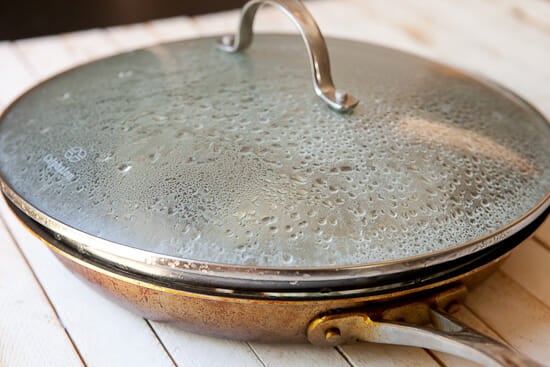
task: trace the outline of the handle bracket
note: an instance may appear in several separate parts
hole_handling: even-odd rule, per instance
[[[494,340],[471,329],[453,318],[445,312],[438,309],[446,306],[436,303],[433,297],[422,301],[402,305],[382,311],[373,310],[372,315],[376,315],[376,321],[369,317],[370,312],[345,311],[318,317],[311,322],[308,328],[307,335],[310,342],[317,345],[332,346],[360,341],[386,344],[403,345],[426,348],[456,355],[482,364],[489,367],[543,367],[542,365],[518,353],[508,346]],[[451,289],[449,294],[460,291],[460,288]],[[433,327],[419,326],[430,323]]]

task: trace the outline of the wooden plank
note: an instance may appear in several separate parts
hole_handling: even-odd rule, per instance
[[[118,52],[122,52],[141,48],[153,45],[158,42],[142,23],[122,26],[107,28],[106,31],[108,38],[115,43]]]
[[[257,357],[246,343],[218,338],[214,338],[206,336],[190,333],[165,323],[151,322],[157,334],[177,364],[182,366],[193,367],[223,366],[248,367],[257,367],[262,365]]]
[[[389,8],[384,2],[378,1],[370,1],[365,3],[360,0],[346,0],[351,4],[356,6],[363,20],[359,24],[363,23],[366,30],[376,27],[370,31],[373,42],[426,56],[433,57],[436,46],[438,42],[438,35],[431,33],[428,29],[431,23],[429,15],[427,16],[422,12],[416,10],[409,2],[403,1],[398,2]]]
[[[60,36],[64,45],[68,48],[71,56],[76,63],[81,63],[108,56],[117,52],[115,45],[107,36],[105,30],[99,29],[93,29],[84,31],[65,34]]]
[[[478,62],[477,57],[481,56],[480,61],[501,60],[493,63],[481,62],[482,66],[492,66],[497,69],[504,65],[522,65],[526,68],[519,74],[516,68],[512,76],[536,70],[543,75],[549,75],[544,66],[544,59],[534,59],[534,55],[548,55],[548,51],[538,46],[548,42],[548,37],[518,24],[509,11],[496,4],[467,0],[460,3],[445,1],[430,0],[415,3],[403,2],[403,9],[408,8],[412,11],[423,15],[427,21],[422,23],[416,22],[426,32],[431,32],[435,46],[447,51],[468,48],[479,50],[483,55],[456,55],[465,61],[472,60]],[[509,29],[514,29],[514,37],[508,37]],[[389,14],[389,9],[385,6],[386,10]],[[478,21],[483,18],[483,22]],[[527,40],[531,41],[526,44]]]
[[[234,33],[237,31],[239,20],[240,10],[229,11],[221,12],[193,17],[192,19],[194,27],[202,36],[207,36]],[[282,11],[271,6],[264,6],[258,10],[255,18],[253,28],[254,32],[287,33],[299,33],[296,27],[292,22]],[[307,6],[310,10],[315,3],[308,3]]]
[[[145,26],[149,32],[157,41],[168,42],[195,37],[199,34],[194,26],[193,21],[188,17],[177,17],[151,21],[145,24]]]
[[[453,13],[464,13],[463,19],[469,18],[463,28],[463,34],[485,45],[494,45],[500,54],[501,58],[515,65],[524,67],[524,70],[536,70],[539,75],[546,78],[550,76],[550,70],[548,70],[546,57],[550,56],[550,47],[539,47],[543,45],[550,45],[550,34],[541,33],[536,29],[524,26],[525,24],[520,23],[512,10],[507,6],[502,7],[496,6],[489,2],[482,2],[475,0],[464,0],[460,6],[450,2]],[[502,32],[508,29],[514,29],[514,37],[502,37]],[[475,13],[471,9],[476,6]],[[545,22],[550,24],[548,17]],[[522,9],[530,7],[523,5]],[[485,21],[479,22],[480,17]],[[532,42],[525,43],[526,39]],[[546,14],[550,14],[547,9]]]
[[[540,0],[525,2],[519,2],[515,0],[502,0],[495,4],[506,8],[505,10],[509,12],[517,23],[517,27],[524,27],[526,26],[545,35],[550,36],[550,8],[545,0]]]
[[[366,30],[372,25],[380,25],[379,31],[371,41],[417,53],[463,69],[470,70],[496,80],[537,104],[542,111],[550,115],[550,91],[539,87],[540,79],[548,78],[548,73],[540,71],[550,52],[540,44],[550,43],[550,38],[531,32],[525,32],[516,24],[510,23],[510,14],[490,14],[489,9],[482,9],[488,14],[478,14],[476,5],[465,6],[461,3],[434,1],[413,2],[399,1],[390,7],[383,1],[373,0],[366,3],[360,0],[346,0],[357,6],[363,13]],[[514,43],[509,43],[507,35],[510,29],[518,29],[518,33],[514,35]],[[478,28],[482,28],[483,36],[478,36]],[[518,57],[517,50],[521,50],[522,56]],[[477,21],[483,16],[484,22]],[[538,63],[536,68],[532,63]],[[402,33],[398,36],[395,31]]]
[[[33,83],[33,79],[31,76],[18,59],[13,47],[11,43],[7,42],[0,42],[0,99],[2,102],[0,105],[0,111],[6,105],[30,87]]]
[[[15,238],[42,284],[64,325],[86,363],[90,365],[102,366],[106,365],[113,366],[138,365],[170,366],[172,364],[159,342],[143,319],[115,305],[100,295],[86,284],[65,269],[44,245],[20,225],[2,200],[0,212],[12,230]]]
[[[466,303],[468,307],[492,329],[502,337],[511,345],[523,353],[540,362],[547,363],[550,359],[550,309],[502,272],[498,271],[472,291]]]
[[[41,243],[26,231],[16,220],[3,202],[0,209],[13,231],[16,238],[33,269],[42,282],[45,290],[56,308],[60,317],[86,362],[95,365],[122,365],[148,362],[151,365],[172,365],[171,361],[154,334],[144,320],[116,306],[97,294],[68,272]],[[23,56],[31,60],[38,60],[52,53],[65,48],[61,39],[50,38],[45,46],[24,42],[20,45],[25,51]],[[57,61],[66,68],[83,59],[74,58],[68,52],[57,55]],[[38,73],[43,76],[52,71],[58,69],[54,64],[49,64],[47,69],[37,69]],[[52,47],[50,51],[46,46]],[[105,320],[117,320],[112,322]]]
[[[380,43],[384,42],[392,45],[396,44],[395,39],[403,36],[391,27],[381,26],[377,19],[369,19],[364,9],[364,3],[356,4],[348,0],[339,2],[329,1],[318,1],[305,3],[307,7],[315,18],[322,32],[325,36],[367,40]],[[193,22],[201,35],[206,36],[233,33],[237,30],[239,15],[238,10],[205,15],[193,18]],[[259,10],[254,25],[254,32],[287,33],[298,33],[295,25],[279,10],[268,6]]]
[[[495,36],[508,34],[511,25],[499,23],[499,17],[490,17],[495,23],[488,27],[492,32],[493,39],[480,41],[475,34],[475,27],[470,26],[467,31],[463,31],[464,25],[480,18],[475,13],[475,6],[466,7],[448,2],[433,1],[419,2],[399,1],[390,8],[384,1],[370,1],[366,4],[360,0],[347,0],[356,5],[363,13],[363,22],[366,30],[372,25],[379,25],[379,32],[370,41],[412,52],[494,79],[514,90],[534,103],[544,112],[550,113],[550,91],[539,87],[541,73],[525,65],[520,67],[514,60],[514,55],[502,56],[504,51],[509,53],[511,48],[504,37]],[[538,47],[544,40],[537,35],[521,34],[521,42],[536,46],[529,50],[531,57],[546,60],[548,52],[544,48]],[[461,7],[460,11],[455,11],[454,7]],[[402,34],[395,34],[395,30]]]
[[[4,224],[0,222],[0,241],[1,245],[0,268],[0,292],[1,296],[0,307],[0,366],[77,366],[82,365],[79,357],[50,304],[9,234]]]
[[[464,305],[459,306],[457,311],[452,314],[454,318],[480,333],[484,334],[494,339],[505,343],[505,341],[474,314]],[[478,364],[456,356],[439,352],[435,352],[435,354],[439,360],[444,363],[446,367],[478,367]]]
[[[381,366],[386,367],[424,366],[428,367],[433,366],[439,366],[425,350],[418,348],[368,343],[357,343],[359,344],[346,345],[339,348],[342,352],[352,364],[355,367]]]
[[[61,42],[57,36],[47,36],[17,41],[15,44],[22,57],[21,62],[28,67],[28,72],[32,74],[39,80],[52,76],[68,68],[74,64],[73,59],[70,54],[70,50]]]
[[[332,348],[322,348],[311,345],[303,344],[274,344],[250,343],[251,346],[265,365],[274,367],[299,366],[313,366],[318,367],[322,366],[331,367],[345,367],[350,366],[347,362],[337,350]]]
[[[194,27],[201,36],[209,36],[223,34],[235,31],[239,20],[239,11],[227,11],[216,13],[203,15],[191,18]]]
[[[512,18],[510,12],[499,13],[499,9],[491,4],[484,4],[480,2],[460,2],[423,1],[425,2],[406,2],[406,6],[413,7],[431,20],[419,29],[425,34],[431,35],[436,58],[446,63],[484,75],[499,82],[535,103],[545,113],[550,116],[550,90],[540,87],[541,80],[550,80],[550,72],[544,65],[550,54],[550,47],[541,47],[541,45],[550,44],[550,37],[520,26]],[[509,35],[510,29],[514,30],[514,36]]]
[[[549,278],[550,255],[550,251],[542,246],[534,240],[527,240],[515,249],[509,258],[504,263],[501,267],[502,271],[547,306],[550,307],[550,286],[548,282]]]

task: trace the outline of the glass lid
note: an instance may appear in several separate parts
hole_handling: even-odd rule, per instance
[[[328,39],[334,79],[361,102],[345,114],[330,108],[311,91],[306,48],[299,36],[257,35],[253,45],[244,53],[229,54],[216,49],[214,39],[206,38],[166,44],[111,57],[66,72],[29,91],[4,113],[0,127],[0,168],[4,192],[25,212],[47,227],[53,224],[70,238],[74,233],[120,248],[141,250],[180,259],[237,266],[289,268],[351,266],[410,258],[439,252],[496,236],[529,214],[547,207],[550,184],[550,127],[541,116],[512,94],[441,65],[391,49],[358,42]],[[336,100],[346,100],[346,95],[336,90]]]
[[[516,100],[470,78],[421,59],[381,47],[340,40],[329,40],[335,78],[362,102],[349,114],[332,111],[310,91],[310,81],[303,44],[297,36],[260,36],[246,54],[229,55],[215,49],[211,38],[162,45],[109,58],[72,70],[37,87],[14,104],[4,116],[0,129],[0,161],[3,180],[15,193],[46,216],[87,234],[123,245],[181,258],[236,265],[293,267],[361,264],[404,258],[452,247],[486,236],[510,224],[538,205],[549,190],[550,129],[543,119]]]

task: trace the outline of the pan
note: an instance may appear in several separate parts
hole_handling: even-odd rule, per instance
[[[0,171],[2,192],[19,220],[46,244],[66,266],[118,302],[148,318],[173,323],[192,331],[241,340],[305,342],[328,346],[361,341],[418,346],[451,353],[491,366],[539,366],[502,344],[473,331],[453,319],[448,313],[547,217],[550,204],[549,125],[542,115],[518,96],[496,84],[431,61],[380,46],[340,39],[324,39],[310,13],[300,1],[252,1],[244,6],[236,35],[196,39],[160,45],[107,58],[65,72],[27,91],[2,114],[0,128]],[[265,3],[278,7],[297,25],[302,37],[286,35],[258,35],[252,48],[252,26],[256,10]],[[336,89],[332,76],[346,89]],[[308,93],[312,75],[315,94]],[[334,60],[330,68],[328,47]]]

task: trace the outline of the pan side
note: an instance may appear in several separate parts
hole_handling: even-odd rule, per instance
[[[412,303],[426,298],[426,294],[436,294],[458,285],[465,285],[467,289],[475,286],[495,270],[506,255],[476,269],[456,277],[430,285],[387,294],[340,299],[305,300],[263,299],[249,299],[234,297],[225,297],[195,293],[159,286],[107,270],[74,257],[49,245],[62,263],[72,271],[87,281],[95,288],[112,300],[146,318],[157,321],[170,322],[191,332],[239,340],[274,342],[278,341],[293,342],[307,342],[306,330],[311,320],[320,315],[338,309],[358,309],[375,312],[398,303]],[[450,299],[446,302],[458,301]]]
[[[236,290],[232,293],[215,288],[203,289],[187,284],[164,283],[160,280],[129,272],[110,264],[106,264],[56,239],[52,234],[15,209],[14,214],[27,229],[48,246],[64,265],[112,300],[144,317],[152,320],[172,323],[192,332],[239,340],[299,342],[307,342],[307,327],[313,319],[325,314],[344,310],[365,312],[370,318],[407,321],[415,323],[423,318],[406,311],[404,315],[400,310],[412,310],[420,308],[401,306],[418,305],[446,308],[451,304],[462,300],[465,292],[489,276],[508,255],[513,248],[531,235],[545,216],[541,217],[528,231],[514,241],[512,246],[504,244],[500,252],[477,262],[472,263],[471,267],[431,283],[414,285],[409,288],[377,293],[366,291],[344,296],[334,293],[315,298],[309,294],[293,293],[272,293]]]

